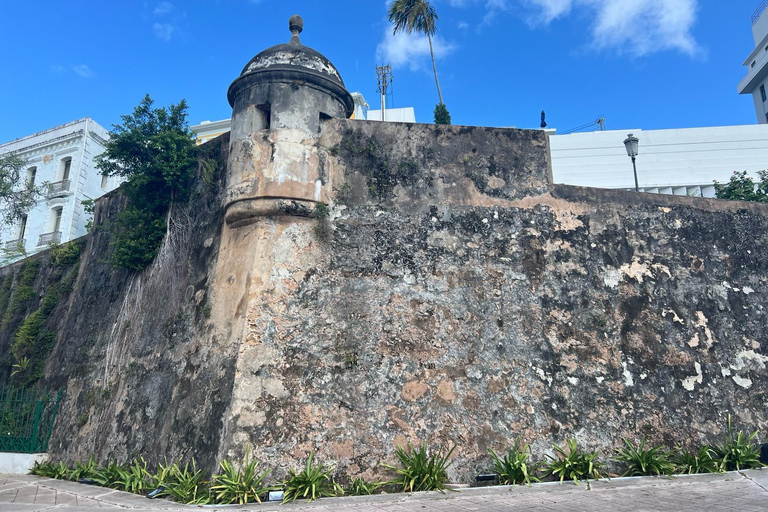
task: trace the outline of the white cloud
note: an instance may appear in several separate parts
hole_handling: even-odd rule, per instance
[[[393,35],[391,29],[386,28],[384,38],[377,47],[377,60],[381,62],[390,62],[395,68],[407,65],[413,70],[422,68],[430,57],[429,41],[425,35],[414,33],[409,35],[403,32]],[[455,50],[455,46],[438,36],[432,38],[433,47],[436,59],[446,56]]]
[[[163,40],[168,41],[170,40],[175,29],[173,25],[166,23],[154,23],[153,28],[156,37]]]
[[[157,5],[153,11],[154,15],[161,16],[170,13],[174,8],[173,4],[167,1],[163,1]]]
[[[84,78],[91,78],[95,75],[88,65],[83,64],[72,66],[72,71],[73,71],[80,76]]]
[[[525,3],[533,7],[540,9],[538,19],[537,21],[546,24],[554,20],[570,13],[572,6],[572,0],[525,0]]]
[[[590,46],[597,50],[605,50],[636,56],[642,56],[661,51],[674,50],[693,56],[705,53],[698,46],[692,34],[692,29],[696,22],[699,0],[446,0],[451,7],[466,7],[482,3],[485,10],[482,25],[491,24],[500,13],[513,11],[515,7],[522,7],[526,21],[533,27],[547,25],[556,20],[577,13],[587,15],[585,19],[591,20],[589,28],[591,39]]]
[[[640,2],[633,0],[577,0],[596,10],[596,19],[592,28],[593,44],[598,49],[611,48],[623,53],[639,56],[670,49],[693,55],[701,53],[691,33],[696,20],[697,0],[647,0]]]
[[[62,74],[67,70],[64,66],[57,64],[53,65],[51,65],[50,68],[51,72],[52,72],[56,74]]]

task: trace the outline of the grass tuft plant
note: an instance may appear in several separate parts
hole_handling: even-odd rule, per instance
[[[210,503],[211,497],[204,471],[196,468],[196,463],[194,457],[191,461],[186,463],[183,468],[177,463],[170,465],[169,473],[166,478],[164,486],[168,496],[175,501],[186,504],[197,504],[201,505]]]
[[[494,466],[493,471],[499,475],[499,483],[502,485],[509,485],[524,484],[531,485],[532,482],[538,482],[541,480],[532,474],[537,471],[538,466],[530,467],[529,461],[531,453],[529,445],[524,445],[521,447],[518,439],[511,450],[501,458],[490,448],[489,451],[494,462]]]
[[[215,503],[228,504],[237,504],[241,505],[251,502],[261,503],[261,496],[266,494],[275,488],[264,485],[264,480],[270,471],[258,472],[259,461],[250,457],[250,447],[248,447],[241,465],[236,466],[229,460],[220,461],[221,473],[213,476],[212,483],[210,489],[212,497]]]
[[[70,471],[65,462],[54,463],[49,461],[40,462],[36,461],[31,469],[30,474],[42,477],[58,479],[67,479]]]
[[[351,483],[349,487],[345,492],[348,495],[355,496],[372,495],[377,493],[384,484],[385,483],[378,480],[374,481],[367,481],[363,478],[356,478]]]
[[[730,413],[728,417],[727,431],[721,444],[712,446],[716,459],[724,471],[729,471],[754,468],[760,468],[764,466],[760,461],[760,446],[755,442],[758,432],[756,431],[747,437],[741,430],[734,435],[732,427]]]
[[[121,480],[123,477],[124,467],[115,461],[111,461],[107,466],[101,466],[95,469],[93,479],[99,486],[115,489],[123,489],[120,485]]]
[[[136,494],[141,494],[147,490],[152,490],[152,475],[148,470],[146,460],[142,457],[133,460],[122,472],[121,485],[124,490]]]
[[[672,460],[675,466],[675,471],[680,474],[717,473],[723,472],[719,462],[714,458],[712,448],[708,446],[701,446],[698,451],[690,451],[678,446]]]
[[[344,491],[340,485],[333,481],[332,474],[332,469],[327,466],[321,465],[313,465],[314,451],[309,456],[306,468],[297,473],[293,469],[289,470],[289,477],[283,482],[284,492],[284,497],[282,503],[286,503],[294,501],[298,498],[312,501],[322,497],[330,497],[343,495]]]
[[[97,474],[97,466],[93,454],[86,463],[75,462],[74,468],[69,471],[67,478],[78,483],[81,479],[93,479]]]
[[[601,471],[605,468],[605,464],[597,460],[600,452],[596,451],[587,453],[582,451],[579,447],[575,439],[572,440],[566,439],[567,449],[555,444],[552,445],[556,455],[556,457],[548,456],[550,460],[545,467],[548,475],[559,476],[561,485],[565,479],[573,480],[577,486],[580,480],[588,481],[590,478],[597,480],[604,476]]]
[[[391,465],[385,465],[388,469],[395,470],[399,476],[389,483],[398,486],[402,492],[434,491],[444,491],[447,480],[447,468],[451,465],[449,459],[456,446],[452,447],[444,456],[441,451],[435,454],[428,454],[426,444],[422,444],[417,451],[409,441],[407,451],[402,447],[397,447],[395,452],[402,465],[401,469]]]
[[[669,455],[663,446],[656,446],[652,448],[646,448],[646,439],[644,436],[639,445],[636,445],[625,438],[623,440],[625,446],[620,450],[615,458],[616,461],[624,463],[628,466],[627,471],[621,476],[650,476],[671,475],[675,468],[674,464],[669,460]]]

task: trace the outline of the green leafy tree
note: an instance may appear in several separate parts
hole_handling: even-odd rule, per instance
[[[23,176],[23,171],[26,164],[26,160],[11,152],[0,155],[0,224],[11,225],[19,222],[22,218],[35,204],[41,192],[41,187],[36,187]]]
[[[448,112],[444,104],[437,73],[432,38],[436,33],[437,12],[428,0],[394,0],[390,5],[388,16],[389,20],[393,25],[393,34],[400,32],[413,33],[414,31],[426,35],[428,39],[434,74],[439,100],[438,108],[435,109],[435,124],[450,124],[450,115],[446,115],[448,122],[439,123],[437,116],[439,107]],[[440,120],[446,120],[445,115]]]
[[[715,189],[716,197],[722,199],[737,200],[759,202],[768,202],[768,170],[762,170],[757,172],[760,181],[756,183],[748,176],[746,171],[734,172],[727,184],[721,184],[716,181],[714,185]]]
[[[97,159],[97,166],[104,175],[126,177],[125,191],[129,199],[129,206],[107,225],[106,229],[111,233],[113,250],[110,260],[113,267],[140,270],[150,263],[160,249],[167,227],[167,218],[173,203],[187,200],[196,162],[196,146],[187,122],[187,106],[185,100],[166,108],[154,108],[152,99],[147,94],[131,115],[122,116],[122,125],[114,125],[104,151]]]

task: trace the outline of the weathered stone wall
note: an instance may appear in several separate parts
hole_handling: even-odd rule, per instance
[[[61,314],[60,339],[48,364],[46,385],[67,387],[67,397],[54,433],[53,457],[124,457],[140,452],[152,460],[191,455],[212,468],[214,459],[242,454],[248,445],[278,479],[314,450],[319,461],[336,463],[342,476],[381,474],[380,463],[394,462],[394,447],[412,441],[455,448],[451,477],[469,482],[476,472],[488,469],[487,447],[503,451],[519,436],[540,454],[567,436],[608,452],[624,437],[648,436],[653,442],[694,444],[720,435],[731,412],[736,428],[766,430],[766,315],[767,209],[756,205],[551,185],[544,132],[332,120],[323,123],[321,169],[326,195],[334,198],[328,219],[276,214],[233,229],[222,221],[223,194],[203,194],[189,211],[188,227],[146,272],[132,277],[109,271],[99,258],[109,242],[93,236],[72,297]]]
[[[199,180],[189,205],[176,205],[171,216],[171,233],[155,262],[140,274],[112,270],[108,264],[110,233],[99,228],[122,209],[125,199],[118,190],[97,201],[94,232],[79,240],[83,247],[79,263],[79,274],[67,301],[61,301],[48,320],[47,327],[56,332],[56,343],[50,354],[41,387],[64,392],[50,446],[50,457],[84,461],[92,454],[100,461],[125,460],[136,454],[143,454],[151,461],[195,456],[201,465],[214,467],[224,411],[230,400],[237,344],[225,334],[232,317],[217,323],[225,329],[224,334],[212,328],[210,286],[218,250],[223,214],[221,210],[224,170],[222,164],[209,184]],[[58,283],[51,278],[49,253],[33,256],[41,262],[34,288],[36,297],[29,309],[34,310],[47,289]],[[228,143],[226,137],[208,143],[204,156],[225,163]],[[12,337],[16,325],[11,325],[0,339]],[[21,264],[1,270],[12,275]]]
[[[729,412],[743,428],[766,428],[765,320],[766,208],[754,205],[556,186],[549,184],[545,139],[542,132],[334,121],[321,140],[335,157],[324,169],[336,197],[329,222],[296,218],[266,219],[238,230],[236,236],[255,245],[252,269],[239,267],[249,293],[247,326],[238,363],[233,405],[222,441],[221,456],[239,452],[249,441],[266,464],[283,470],[313,450],[352,476],[379,473],[379,464],[392,461],[394,446],[421,440],[446,447],[456,444],[453,477],[465,481],[488,467],[487,447],[503,451],[518,435],[540,454],[568,435],[606,451],[619,444],[622,436],[648,438],[669,445],[699,443],[722,432]]]

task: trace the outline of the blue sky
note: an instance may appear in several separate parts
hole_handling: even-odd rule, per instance
[[[306,20],[302,41],[329,57],[339,70],[349,90],[362,92],[372,108],[378,108],[375,65],[389,61],[394,69],[393,106],[414,106],[418,122],[430,122],[437,97],[426,41],[417,36],[393,38],[386,17],[387,3],[383,0],[158,0],[151,1],[31,0],[5,3],[0,62],[0,143],[88,115],[109,129],[148,93],[161,105],[187,99],[190,123],[227,118],[232,114],[226,99],[227,87],[253,55],[272,45],[289,41],[287,19],[296,12]],[[437,67],[444,97],[455,124],[497,126],[538,127],[540,110],[546,110],[549,126],[563,131],[605,116],[607,129],[650,129],[749,124],[757,123],[751,98],[737,95],[736,85],[747,72],[741,64],[753,48],[750,17],[760,2],[753,0],[431,0],[438,12]]]

